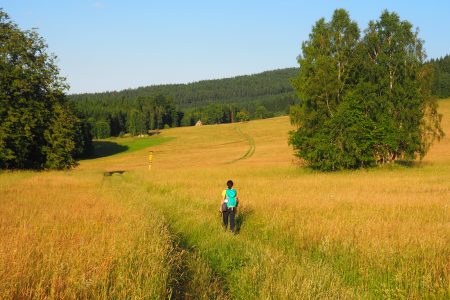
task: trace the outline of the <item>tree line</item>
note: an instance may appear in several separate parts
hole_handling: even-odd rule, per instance
[[[433,95],[442,98],[446,98],[450,97],[450,54],[445,56],[437,59],[430,59],[430,63],[433,67],[434,73],[433,71],[432,91]]]
[[[214,124],[227,123],[244,120],[259,119],[288,114],[290,106],[299,102],[290,79],[297,77],[298,68],[287,68],[255,74],[215,80],[207,80],[186,84],[172,84],[151,86],[112,92],[77,94],[68,96],[71,102],[88,117],[92,135],[96,138],[105,138],[111,136],[119,136],[125,133],[129,133],[134,135],[144,133],[149,130],[160,129],[166,127],[191,126],[201,119],[203,124]],[[440,59],[433,59],[428,62],[433,68],[432,85],[432,94],[444,98],[450,96],[450,58],[447,56]],[[153,120],[159,113],[150,112],[155,108],[155,99],[168,105],[162,105],[162,121],[158,123]]]
[[[251,100],[257,100],[266,101],[264,97],[271,96],[283,95],[287,93],[293,93],[294,91],[289,79],[295,76],[297,72],[297,67],[263,72],[258,74],[239,76],[231,78],[212,80],[205,80],[197,82],[185,84],[175,84],[157,85],[119,91],[96,93],[75,94],[68,97],[76,102],[105,101],[130,101],[139,98],[162,94],[173,99],[175,105],[182,109],[194,107],[205,106],[211,103],[236,103],[245,102]]]
[[[288,114],[290,105],[298,102],[289,79],[297,73],[297,68],[281,69],[257,74],[217,80],[209,80],[186,84],[160,85],[116,92],[70,95],[69,99],[77,109],[87,116],[92,129],[91,133],[96,138],[103,138],[111,136],[119,136],[126,133],[135,135],[162,128],[194,125],[197,121],[201,120],[203,124],[216,124],[259,119]]]
[[[424,62],[425,56],[422,41],[409,22],[401,19],[396,13],[384,11],[378,20],[369,22],[363,36],[356,22],[352,21],[344,9],[335,10],[331,21],[327,22],[323,18],[317,21],[310,34],[309,39],[302,44],[302,54],[299,59],[300,70],[293,84],[301,100],[301,105],[291,107],[291,122],[297,126],[297,130],[290,132],[290,143],[296,151],[296,155],[305,160],[311,167],[323,170],[334,170],[365,167],[394,161],[399,159],[410,160],[424,156],[433,142],[444,135],[440,126],[442,116],[438,114],[436,98],[431,96],[432,74],[432,65]]]
[[[289,107],[299,102],[290,79],[297,77],[298,67],[262,72],[262,73],[215,80],[207,80],[186,84],[171,84],[150,86],[111,92],[80,94],[69,95],[69,100],[88,117],[92,135],[96,138],[105,138],[111,136],[120,136],[126,133],[135,135],[166,127],[191,126],[201,120],[203,124],[217,124],[256,119],[260,119],[289,114]],[[429,61],[434,70],[433,85],[433,93],[441,97],[445,97],[444,91],[450,88],[445,80],[445,59],[438,59]],[[168,104],[161,105],[163,118],[159,123],[152,120],[160,114],[155,112],[155,99]]]
[[[175,126],[179,124],[181,116],[179,111],[175,106],[172,99],[161,94],[141,98],[133,99],[114,102],[105,102],[95,101],[90,105],[82,105],[72,102],[72,104],[76,106],[78,110],[86,116],[91,129],[91,133],[94,138],[106,138],[112,136],[121,136],[126,133],[133,135],[147,134],[149,130],[158,129]]]

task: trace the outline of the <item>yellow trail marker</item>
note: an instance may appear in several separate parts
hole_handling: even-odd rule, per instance
[[[151,170],[153,155],[153,151],[149,151],[148,157],[149,165],[149,170]]]

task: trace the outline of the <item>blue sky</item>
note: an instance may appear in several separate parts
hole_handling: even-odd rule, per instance
[[[49,44],[49,51],[57,54],[61,75],[66,77],[70,87],[69,93],[110,91],[162,83],[182,83],[256,73],[267,70],[297,66],[296,58],[300,51],[301,42],[307,38],[313,24],[322,16],[329,20],[335,8],[345,8],[362,29],[366,28],[368,21],[377,19],[384,9],[394,11],[420,29],[420,37],[425,40],[425,46],[429,58],[436,58],[450,53],[450,17],[450,1],[381,1],[325,0],[305,1],[283,0],[276,1],[252,0],[167,1],[137,0],[122,1],[116,0],[1,0],[0,5],[22,29],[36,28]]]

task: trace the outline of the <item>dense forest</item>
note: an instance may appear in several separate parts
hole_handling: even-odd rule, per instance
[[[80,112],[88,117],[93,129],[92,133],[97,138],[102,138],[110,136],[118,136],[124,133],[139,134],[150,130],[168,127],[193,125],[199,120],[206,124],[226,123],[251,119],[258,119],[287,114],[289,110],[289,106],[297,102],[293,88],[290,81],[299,71],[295,67],[256,74],[216,80],[208,80],[186,84],[173,84],[144,87],[116,92],[71,95],[69,98]]]
[[[450,55],[446,55],[445,57],[437,59],[430,60],[430,63],[433,65],[434,73],[432,84],[432,89],[433,95],[437,96],[441,98],[445,98],[450,97]]]

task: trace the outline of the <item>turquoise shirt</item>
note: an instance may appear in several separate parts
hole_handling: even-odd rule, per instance
[[[227,207],[236,207],[237,202],[236,199],[237,194],[236,190],[232,189],[227,189],[226,192]]]

